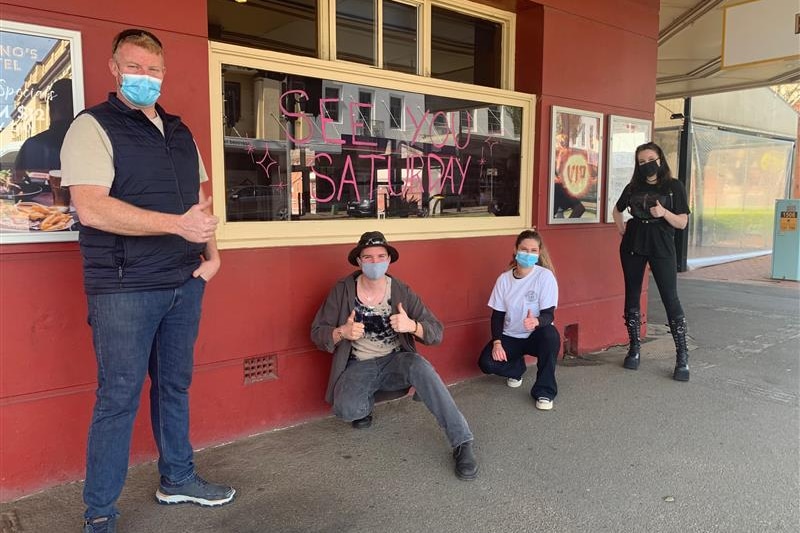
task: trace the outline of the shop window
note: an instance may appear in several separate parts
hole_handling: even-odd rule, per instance
[[[422,40],[418,39],[418,7],[388,0],[383,0],[383,68],[394,71],[416,74],[418,65],[418,43]]]
[[[318,55],[317,35],[318,17],[317,0],[249,0],[242,3],[231,0],[208,0],[208,31],[210,40],[256,48],[313,57]]]
[[[431,9],[431,76],[435,78],[497,88],[501,87],[502,67],[502,25],[496,22],[457,12],[434,5]]]
[[[367,65],[376,65],[377,32],[375,27],[376,15],[376,0],[336,0],[336,30],[337,58]]]
[[[418,6],[387,0],[336,0],[336,58],[340,59],[401,72],[416,74],[418,61]]]
[[[325,79],[279,71],[221,64],[225,120],[222,125],[224,165],[225,222],[266,221],[332,221],[370,218],[391,219],[462,219],[520,217],[523,142],[521,124],[505,128],[499,136],[488,119],[490,108],[515,110],[521,118],[523,106],[494,106],[456,94],[449,96],[363,85],[356,80]],[[332,112],[334,102],[339,106],[341,124],[336,124]],[[238,109],[229,109],[233,86],[237,95]],[[333,94],[338,94],[338,102],[329,101]]]
[[[465,1],[441,0],[249,0],[242,2],[231,0],[208,0],[208,34],[211,41],[228,43],[252,48],[325,59],[336,59],[408,74],[422,74],[440,79],[497,88],[511,88],[513,73],[514,14]]]

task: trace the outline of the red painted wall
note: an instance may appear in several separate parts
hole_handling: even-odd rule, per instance
[[[539,4],[519,2],[517,90],[539,94],[535,130],[534,221],[545,235],[555,261],[562,294],[557,325],[578,324],[578,352],[593,351],[625,340],[621,321],[622,280],[617,257],[618,237],[612,225],[546,226],[550,106],[562,105],[650,119],[653,112],[658,1],[611,0],[592,2],[550,0]],[[323,399],[330,357],[314,349],[309,340],[309,323],[333,281],[348,272],[348,244],[222,251],[223,269],[208,287],[196,354],[196,372],[191,394],[193,443],[198,448],[330,413]],[[83,477],[86,433],[93,403],[96,372],[83,290],[80,258],[76,243],[37,245],[0,246],[0,500],[5,501],[44,487]],[[144,0],[131,4],[85,0],[19,0],[0,3],[0,18],[78,30],[82,32],[85,98],[87,106],[103,100],[114,84],[106,66],[111,38],[123,27],[140,26],[156,32],[165,44],[168,70],[162,105],[183,117],[193,130],[206,160],[210,164],[210,144],[205,2],[190,0],[168,3]],[[488,334],[487,300],[495,277],[510,258],[514,236],[400,242],[401,258],[391,271],[411,283],[447,325],[444,344],[424,351],[448,382],[478,375],[475,359]],[[244,386],[242,360],[259,354],[278,354],[278,379]],[[144,394],[134,433],[132,464],[155,457]]]

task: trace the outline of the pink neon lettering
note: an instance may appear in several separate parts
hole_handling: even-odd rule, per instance
[[[462,194],[463,187],[467,177],[467,173],[469,165],[471,160],[471,156],[468,156],[466,161],[463,167],[461,166],[461,162],[458,158],[454,158],[457,165],[462,176],[458,192],[459,195]]]
[[[354,108],[362,108],[360,107],[374,109],[374,105],[370,104],[355,102],[350,102],[349,107],[353,134],[352,137],[352,145],[373,146],[373,147],[377,146],[377,142],[357,141],[355,132],[359,126],[364,126],[363,121],[356,121],[356,115],[354,112]],[[371,112],[369,116],[373,116]]]
[[[430,112],[426,110],[421,118],[420,122],[417,122],[415,116],[407,106],[406,111],[410,119],[414,125],[415,129],[414,133],[410,142],[412,144],[416,142],[422,127],[425,123]]]
[[[458,145],[458,136],[454,134],[453,137],[456,148],[461,149],[465,149],[469,145],[471,138],[471,130],[472,128],[471,124],[472,120],[472,113],[468,111],[466,113],[467,118],[466,123],[467,123],[466,136],[466,142],[462,145]],[[455,112],[451,116],[451,124],[454,124],[454,118]]]
[[[313,137],[313,124],[309,118],[302,112],[292,112],[284,108],[283,102],[286,97],[292,94],[296,94],[308,100],[308,94],[303,90],[297,89],[285,92],[281,97],[279,101],[279,106],[281,113],[289,117],[293,117],[301,119],[308,127],[309,134],[305,137],[298,140],[291,134],[285,126],[281,125],[288,138],[295,144],[305,144]]]
[[[439,115],[445,118],[445,123],[447,122],[445,113],[441,111],[437,111],[433,116],[428,129],[428,133],[431,139],[431,143],[435,148],[439,149],[445,146],[448,138],[451,133],[449,124],[448,127],[448,131],[445,135],[441,143],[438,143],[432,140],[434,136],[434,132],[433,129],[436,124],[436,119]]]
[[[327,153],[315,153],[311,169],[317,177],[326,180],[330,183],[333,190],[330,195],[324,198],[320,198],[316,196],[316,190],[312,190],[311,194],[314,199],[319,202],[329,202],[334,197],[336,190],[336,184],[333,179],[316,169],[316,162],[318,158],[323,158],[327,159],[327,163],[329,166],[332,162],[332,157]]]
[[[357,185],[355,174],[350,155],[346,156],[344,165],[342,172],[339,191],[337,197],[337,201],[341,201],[342,192],[343,192],[345,183],[350,183],[355,191],[355,196],[357,201],[360,201],[360,194]],[[349,172],[351,179],[346,179],[346,174]]]
[[[330,123],[335,123],[334,120],[327,116],[326,108],[325,107],[327,102],[339,102],[339,100],[334,98],[321,98],[319,103],[320,117],[320,126],[324,143],[337,144],[344,144],[344,140],[340,138],[329,138],[326,133],[326,125]]]

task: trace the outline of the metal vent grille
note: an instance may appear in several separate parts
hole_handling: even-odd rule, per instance
[[[277,355],[267,355],[250,358],[244,360],[244,384],[250,384],[262,381],[277,379]]]

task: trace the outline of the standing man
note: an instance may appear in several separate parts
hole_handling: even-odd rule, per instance
[[[188,502],[206,506],[224,505],[234,499],[235,489],[206,482],[195,471],[189,433],[189,390],[193,367],[193,348],[197,336],[204,288],[221,266],[214,235],[218,219],[210,213],[211,199],[206,197],[199,183],[208,179],[191,133],[178,117],[167,113],[156,103],[165,73],[162,45],[156,36],[141,29],[127,29],[115,37],[108,66],[118,88],[105,102],[83,112],[68,130],[61,153],[63,184],[68,186],[80,220],[80,243],[89,313],[98,368],[96,401],[89,431],[84,499],[86,506],[84,533],[114,532],[118,512],[115,504],[121,492],[127,472],[132,429],[146,373],[151,377],[150,400],[152,429],[159,453],[160,485],[156,493],[157,502],[166,504]]]
[[[473,450],[473,436],[465,419],[433,366],[416,351],[416,341],[429,345],[440,344],[443,334],[443,325],[404,282],[386,274],[390,264],[398,260],[398,250],[389,244],[381,232],[365,232],[348,256],[349,263],[360,268],[338,281],[317,313],[312,325],[311,337],[317,347],[333,354],[333,358],[326,397],[337,417],[349,422],[357,429],[366,429],[372,425],[372,411],[376,396],[385,398],[402,396],[412,387],[445,432],[453,452],[456,476],[463,480],[477,479],[478,466]]]

